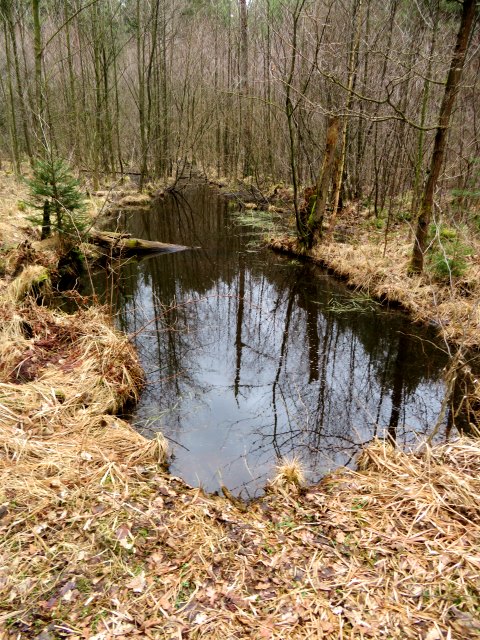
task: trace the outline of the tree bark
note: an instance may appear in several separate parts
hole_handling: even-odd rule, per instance
[[[457,36],[456,45],[452,58],[439,115],[439,121],[435,136],[434,145],[430,166],[430,170],[423,194],[417,223],[416,232],[410,269],[411,273],[421,273],[423,269],[425,252],[427,243],[428,229],[431,219],[435,192],[444,158],[447,135],[450,119],[461,78],[470,36],[473,27],[476,7],[476,0],[464,0],[461,19]]]
[[[11,13],[8,17],[8,25],[11,39],[14,65],[15,71],[17,91],[18,101],[25,143],[25,149],[31,162],[33,158],[30,136],[29,127],[27,116],[27,111],[25,103],[24,90],[20,70],[19,57],[15,29]]]
[[[13,164],[16,175],[20,175],[21,171],[19,151],[16,118],[16,111],[14,97],[12,75],[12,69],[10,51],[10,45],[6,22],[4,22],[4,28],[5,48],[7,68],[7,78],[10,113],[10,130],[12,150]]]
[[[50,206],[50,204],[48,200],[45,200],[43,207],[42,227],[41,234],[41,241],[50,236],[51,232]]]
[[[36,114],[38,121],[38,129],[41,133],[43,124],[43,104],[42,81],[42,74],[43,52],[41,37],[40,10],[40,0],[32,0],[32,7],[34,31],[34,43],[35,65],[35,81],[36,103]],[[43,139],[43,136],[38,136],[42,139]]]
[[[421,114],[420,122],[421,128],[418,134],[418,140],[416,156],[414,184],[412,198],[412,214],[416,213],[418,205],[422,175],[422,171],[424,151],[425,132],[423,128],[426,122],[428,105],[430,97],[430,93],[432,69],[439,24],[438,13],[437,11],[435,17],[429,56],[427,66],[426,74],[423,87]]]
[[[298,179],[297,160],[296,127],[294,117],[296,106],[294,106],[292,100],[293,82],[295,74],[297,59],[297,53],[298,24],[305,4],[305,0],[297,0],[297,1],[292,13],[293,22],[292,29],[291,55],[288,75],[285,84],[285,112],[287,121],[289,137],[289,157],[292,183],[293,187],[293,197],[296,223],[297,235],[301,242],[307,242],[307,229],[298,206]]]
[[[240,129],[243,135],[243,139],[242,143],[243,149],[243,177],[251,175],[252,171],[251,126],[251,118],[250,107],[248,101],[248,22],[247,5],[246,0],[239,0],[240,24],[240,83],[242,95],[241,100],[243,104],[240,109],[241,124]]]
[[[323,225],[329,187],[331,180],[334,164],[335,151],[337,144],[339,129],[339,120],[338,116],[332,116],[329,121],[326,136],[326,144],[321,169],[318,175],[315,191],[307,204],[307,209],[308,217],[306,226],[307,228],[307,241],[308,247],[312,245],[314,237],[320,240],[323,236]]]
[[[345,106],[345,113],[343,120],[339,161],[336,170],[334,182],[333,205],[328,235],[332,235],[335,225],[343,183],[343,177],[346,159],[348,135],[349,116],[348,114],[352,106],[353,100],[353,92],[356,80],[358,65],[358,56],[363,13],[362,8],[362,0],[358,0],[357,6],[355,8],[353,33],[348,65],[348,75],[347,96]]]

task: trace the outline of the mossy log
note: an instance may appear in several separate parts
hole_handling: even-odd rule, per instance
[[[124,254],[166,253],[182,251],[189,249],[187,246],[140,239],[131,237],[131,234],[105,231],[91,230],[89,234],[89,242],[108,249],[113,255]]]

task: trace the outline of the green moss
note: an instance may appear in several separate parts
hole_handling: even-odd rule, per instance
[[[128,238],[125,242],[127,247],[130,248],[136,248],[139,244],[137,239],[133,238],[129,239]]]
[[[62,403],[66,400],[66,396],[64,392],[59,390],[54,390],[55,398],[61,403]]]
[[[91,592],[92,588],[91,582],[84,577],[82,576],[76,579],[76,586],[77,590],[83,593],[87,594]]]

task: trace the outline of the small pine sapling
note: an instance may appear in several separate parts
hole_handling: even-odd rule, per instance
[[[86,228],[87,224],[85,213],[85,203],[84,198],[79,188],[79,183],[71,174],[67,163],[61,159],[49,159],[45,160],[37,160],[33,168],[33,178],[26,180],[30,190],[30,200],[27,204],[42,212],[41,216],[35,216],[31,218],[33,222],[42,226],[41,238],[43,239],[51,235],[52,229],[59,233],[63,240],[72,240],[79,237]]]

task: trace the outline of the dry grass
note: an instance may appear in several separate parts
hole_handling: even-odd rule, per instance
[[[27,197],[27,189],[25,185],[15,180],[11,173],[4,170],[0,170],[0,199],[1,205],[0,228],[0,248],[4,248],[13,246],[19,243],[25,238],[25,234],[31,230],[31,225],[27,219],[27,213],[22,203]]]
[[[37,280],[39,269],[27,267],[18,278],[6,286],[0,299],[0,356],[0,599],[0,628],[6,632],[8,619],[16,629],[14,636],[30,638],[41,624],[45,613],[40,606],[35,624],[24,632],[16,605],[18,596],[38,605],[35,594],[40,594],[51,578],[54,584],[62,580],[63,573],[58,562],[74,563],[81,561],[82,549],[95,547],[80,515],[86,504],[93,512],[105,486],[109,487],[108,494],[115,504],[124,504],[115,491],[145,464],[160,472],[166,460],[166,442],[162,435],[149,442],[129,425],[113,416],[127,401],[135,401],[143,383],[143,374],[128,338],[115,330],[107,316],[94,308],[70,316],[36,305],[31,298],[22,299],[30,287],[28,282]],[[71,524],[79,522],[84,535],[73,534]],[[56,538],[59,546],[54,544],[50,534]]]
[[[117,203],[118,207],[147,207],[151,205],[152,199],[148,194],[138,193],[138,192],[123,196]]]
[[[278,463],[276,467],[276,472],[274,477],[269,484],[269,488],[276,489],[299,489],[305,485],[305,477],[304,470],[299,460],[296,458],[289,459],[285,458]]]
[[[51,288],[49,272],[47,268],[41,265],[27,265],[21,272],[18,277],[13,280],[8,286],[3,296],[4,300],[9,300],[13,303],[19,302],[24,299],[27,295],[38,294],[46,295],[50,292]]]
[[[391,238],[385,257],[383,253],[383,244],[371,240],[376,237],[360,229],[349,243],[327,243],[315,246],[308,255],[314,261],[331,269],[352,287],[373,297],[401,305],[416,321],[436,324],[446,340],[453,343],[460,343],[465,347],[480,347],[480,263],[476,257],[469,258],[467,274],[460,280],[455,280],[452,285],[436,282],[428,275],[407,275],[412,243],[405,238],[406,230],[397,233],[396,238]],[[269,246],[275,249],[293,254],[304,253],[294,238],[282,237],[269,240]]]
[[[344,471],[301,493],[277,486],[245,513],[224,499],[203,494],[167,474],[133,441],[129,444],[138,457],[134,462],[128,455],[124,428],[116,429],[114,417],[108,425],[93,423],[81,438],[64,433],[53,438],[16,440],[2,451],[3,512],[0,551],[0,621],[7,637],[31,638],[43,631],[53,637],[88,638],[327,638],[480,638],[479,599],[480,469],[479,444],[465,440],[414,455],[400,454],[379,441],[364,452],[361,472]]]

